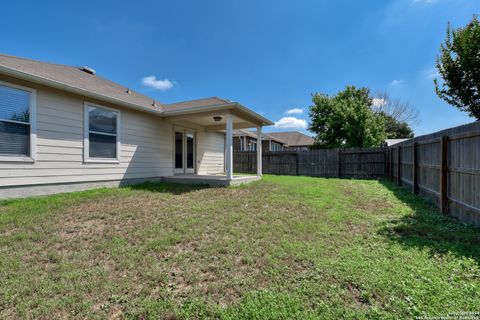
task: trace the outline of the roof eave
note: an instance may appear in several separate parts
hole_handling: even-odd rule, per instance
[[[182,110],[165,110],[162,115],[167,118],[175,116],[193,114],[201,112],[217,111],[228,110],[232,110],[237,109],[260,121],[264,125],[273,125],[274,123],[270,120],[236,102],[230,102],[232,103],[218,104],[212,105],[199,108],[197,107],[181,109]]]
[[[255,112],[248,108],[237,102],[234,102],[235,106],[239,108],[242,111],[248,114],[253,117],[257,118],[260,120],[261,120],[263,126],[267,126],[272,125],[275,123],[270,120]]]
[[[163,111],[159,108],[159,110],[150,109],[143,106],[130,103],[117,99],[104,95],[85,90],[56,81],[48,79],[38,76],[23,72],[3,66],[0,66],[0,73],[17,78],[24,80],[29,81],[54,88],[77,94],[122,106],[150,113],[161,116],[163,115]]]

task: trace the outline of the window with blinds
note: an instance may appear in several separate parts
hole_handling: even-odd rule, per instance
[[[271,146],[272,150],[270,151],[282,151],[282,145],[274,142],[271,142]]]
[[[89,150],[89,158],[112,159],[116,159],[118,150],[117,149],[118,119],[118,112],[97,107],[88,106],[88,128]]]
[[[0,156],[30,156],[30,138],[31,126],[30,120],[32,92],[0,84]]]

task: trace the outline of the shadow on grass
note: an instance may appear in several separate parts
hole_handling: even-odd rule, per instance
[[[179,194],[183,194],[200,190],[210,188],[210,186],[203,184],[187,184],[167,183],[161,182],[157,183],[151,182],[145,182],[145,183],[134,185],[125,186],[125,188],[136,190],[146,191],[158,193],[169,193],[178,195]]]
[[[407,247],[412,247],[430,250],[431,254],[445,254],[449,253],[459,257],[466,257],[474,259],[478,263],[480,263],[480,228],[467,224],[463,223],[454,217],[442,214],[435,206],[418,196],[411,193],[408,189],[397,186],[391,182],[383,180],[379,182],[394,194],[396,198],[412,209],[413,213],[396,219],[392,219],[380,232],[391,240],[396,241]]]

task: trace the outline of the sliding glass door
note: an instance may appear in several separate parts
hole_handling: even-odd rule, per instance
[[[175,129],[174,145],[175,149],[174,154],[174,174],[191,174],[195,173],[196,151],[196,136],[194,131],[187,130],[183,129]]]
[[[189,174],[195,173],[195,133],[193,132],[187,132],[189,131],[185,132],[186,154],[185,153],[186,158],[185,163],[186,161],[186,173],[191,173]]]

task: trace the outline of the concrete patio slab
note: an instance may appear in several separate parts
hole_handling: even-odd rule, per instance
[[[176,183],[189,184],[206,184],[212,186],[234,186],[248,183],[262,179],[258,176],[246,176],[234,175],[232,180],[228,180],[226,175],[206,175],[188,174],[186,175],[176,175],[162,178],[164,182]]]

